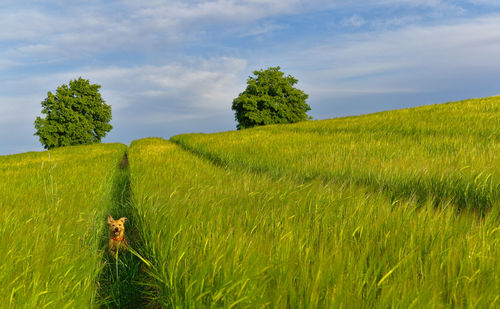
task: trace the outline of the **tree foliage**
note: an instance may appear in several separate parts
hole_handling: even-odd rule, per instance
[[[235,112],[235,116],[237,123],[237,130],[261,125],[285,123],[293,123],[309,119],[306,112],[312,109],[306,102],[308,95],[293,86],[299,81],[290,75],[284,76],[279,67],[271,67],[265,70],[257,70],[252,73],[257,77],[249,77],[247,81],[247,86],[246,90],[233,100],[232,108]]]
[[[81,78],[69,82],[69,86],[65,85],[58,87],[55,95],[49,91],[46,98],[41,102],[42,108],[41,113],[46,115],[45,118],[37,117],[34,123],[36,131],[34,135],[38,135],[41,142],[45,149],[51,149],[57,147],[84,144],[99,143],[104,136],[113,128],[110,123],[111,117],[111,106],[106,104],[99,92],[101,86],[96,84],[90,84],[89,80],[86,80]]]

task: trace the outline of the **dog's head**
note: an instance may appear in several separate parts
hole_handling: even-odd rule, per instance
[[[111,235],[116,238],[117,237],[122,237],[125,229],[124,224],[127,219],[126,217],[123,217],[117,220],[114,220],[112,216],[108,214],[108,223]]]

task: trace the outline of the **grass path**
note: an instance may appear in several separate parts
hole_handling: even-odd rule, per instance
[[[106,250],[104,257],[104,267],[101,273],[99,282],[100,290],[100,307],[105,308],[146,308],[154,306],[150,301],[154,292],[147,284],[150,279],[147,274],[144,263],[136,256],[129,251],[120,251],[118,255],[118,259],[113,258]],[[141,251],[141,238],[139,234],[138,223],[136,219],[136,212],[131,200],[130,175],[127,153],[125,153],[124,157],[117,168],[117,173],[113,187],[113,205],[109,213],[116,219],[122,217],[126,217],[126,235],[133,250]],[[104,240],[102,246],[107,249],[109,237]],[[108,230],[106,225],[105,235],[109,235]]]
[[[112,205],[113,173],[127,147],[120,144],[98,144],[100,145],[67,147],[46,152],[30,153],[0,157],[0,308],[90,308],[96,301],[96,281],[103,266],[102,238],[106,237],[104,233],[106,216]]]
[[[127,234],[134,248],[140,251],[141,245],[134,208],[130,201],[130,173],[125,155],[127,146],[119,144],[97,144],[99,145],[67,147],[44,152],[30,153],[6,156],[0,156],[0,266],[0,308],[146,308],[154,305],[149,302],[150,294],[155,293],[147,285],[150,279],[146,274],[142,261],[129,252],[122,253],[117,264],[108,251],[109,234],[106,219],[108,214],[118,217],[127,216]],[[116,265],[120,276],[116,279]]]

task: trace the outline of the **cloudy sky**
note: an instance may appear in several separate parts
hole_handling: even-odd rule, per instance
[[[257,69],[278,66],[299,80],[297,87],[309,94],[310,115],[315,119],[321,119],[360,114],[500,94],[500,1],[496,0],[331,0],[146,0],[92,0],[80,1],[58,0],[2,0],[0,11],[0,155],[43,149],[35,135],[33,122],[41,110],[41,102],[51,91],[75,78],[82,77],[102,86],[101,95],[112,107],[114,128],[103,141],[128,143],[135,139],[152,136],[169,137],[180,133],[234,130],[236,125],[231,107],[232,100],[245,88],[247,78]]]

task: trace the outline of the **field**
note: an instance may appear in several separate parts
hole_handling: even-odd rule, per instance
[[[93,306],[131,308],[138,306],[191,308],[210,307],[239,308],[339,308],[496,307],[500,305],[500,161],[498,156],[500,139],[500,97],[491,97],[375,114],[211,134],[191,134],[175,136],[170,141],[154,138],[134,141],[127,150],[124,145],[101,145],[69,148],[40,153],[0,157],[0,205],[3,215],[0,222],[0,285],[0,307],[86,307]],[[134,253],[125,253],[117,265],[107,256],[105,217],[109,211],[115,216],[127,216]],[[128,154],[128,166],[122,162],[125,150]]]
[[[126,145],[112,144],[91,146],[62,148],[48,152],[32,153],[0,157],[0,287],[0,308],[88,308],[96,302],[97,290],[96,281],[103,266],[102,257],[102,240],[106,230],[104,218],[112,207],[115,172],[126,149]]]
[[[500,160],[498,156],[500,139],[500,97],[493,97],[360,116],[308,122],[285,126],[270,126],[237,132],[233,131],[216,134],[193,134],[177,136],[171,139],[176,143],[221,165],[268,173],[276,177],[287,176],[304,180],[319,178],[344,183],[351,183],[369,186],[373,189],[387,191],[394,199],[418,197],[421,201],[431,198],[448,201],[459,207],[472,208],[481,211],[489,209],[500,198]]]

